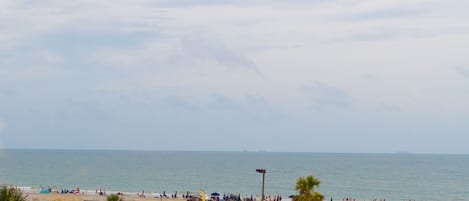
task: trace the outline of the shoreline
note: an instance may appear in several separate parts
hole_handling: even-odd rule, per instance
[[[184,195],[188,194],[193,196],[194,194],[199,195],[199,192],[196,193],[187,191],[188,192],[180,192],[176,191],[177,195],[173,197],[174,194],[163,191],[163,193],[157,192],[151,192],[143,190],[142,192],[132,191],[124,191],[108,190],[104,188],[98,188],[94,190],[82,189],[78,187],[74,189],[72,188],[63,188],[56,186],[50,186],[46,188],[39,186],[33,186],[35,187],[27,186],[21,186],[6,184],[2,184],[4,185],[21,190],[24,194],[28,194],[34,195],[38,194],[43,195],[68,195],[91,196],[100,196],[105,197],[112,194],[116,194],[124,196],[134,197],[158,198],[158,199],[164,195],[163,199],[169,198],[178,199],[176,198],[185,199]]]
[[[135,192],[113,191],[108,191],[105,189],[98,189],[94,190],[80,189],[79,188],[75,189],[71,193],[70,189],[60,189],[55,186],[47,188],[39,187],[20,186],[10,185],[6,185],[6,186],[20,190],[27,198],[28,201],[107,201],[107,197],[112,194],[118,195],[124,199],[124,201],[186,201],[195,196],[200,196],[199,192],[196,193],[192,192],[181,192],[176,195],[174,194],[168,194],[165,192],[161,193],[149,192]],[[206,199],[209,200],[210,198],[210,194],[205,194]]]
[[[80,190],[73,193],[61,193],[62,189],[56,187],[52,187],[50,192],[43,193],[43,190],[49,190],[39,187],[28,187],[22,186],[6,185],[20,190],[27,197],[28,201],[107,201],[107,197],[112,194],[116,194],[122,197],[126,201],[186,201],[187,199],[180,194],[174,197],[170,194],[165,197],[160,193],[146,192],[133,192],[111,191],[107,191],[103,189],[90,190],[84,189],[78,189]]]
[[[22,192],[28,197],[26,198],[30,201],[106,201],[108,196],[104,195],[97,195],[77,194],[69,194],[51,193],[47,194],[35,193],[28,193]],[[184,198],[179,197],[175,198],[162,198],[146,197],[142,197],[135,195],[122,195],[124,201],[170,201],[168,200],[175,201],[186,201],[186,199]]]

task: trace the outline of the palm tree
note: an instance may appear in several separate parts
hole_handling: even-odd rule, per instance
[[[118,195],[116,194],[112,194],[108,196],[107,197],[107,201],[124,201],[124,199]]]
[[[295,190],[297,190],[299,194],[293,197],[293,201],[321,201],[325,198],[324,197],[320,192],[315,192],[315,188],[319,187],[320,183],[320,180],[311,176],[307,176],[306,178],[304,177],[300,177],[298,178],[295,186]]]
[[[9,187],[5,185],[4,184],[1,188],[0,186],[0,201],[26,201],[27,196],[23,194],[21,190],[11,187]]]

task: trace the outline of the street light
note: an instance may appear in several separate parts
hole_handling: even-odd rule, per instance
[[[266,169],[256,169],[256,172],[261,173],[262,173],[262,194],[261,201],[264,201],[264,196],[265,198],[264,193],[264,185]]]

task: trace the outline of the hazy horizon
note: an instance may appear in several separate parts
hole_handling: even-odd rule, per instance
[[[4,147],[6,148],[0,148],[0,152],[6,150],[23,151],[21,150],[32,151],[36,150],[41,151],[118,151],[141,152],[218,152],[249,153],[287,153],[310,154],[353,154],[351,155],[358,154],[374,154],[381,155],[379,154],[388,155],[469,155],[464,153],[444,153],[422,152],[424,153],[414,152],[401,151],[391,152],[332,152],[310,151],[279,151],[257,150],[194,150],[172,149],[165,150],[151,149],[101,149],[97,148],[89,149],[76,149],[70,148],[72,149],[62,148],[10,148]]]

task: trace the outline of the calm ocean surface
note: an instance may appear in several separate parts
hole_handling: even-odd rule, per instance
[[[113,191],[144,192],[197,192],[203,188],[206,192],[237,193],[244,195],[260,195],[261,175],[255,172],[256,168],[267,168],[265,189],[267,194],[280,194],[285,197],[294,193],[294,183],[299,176],[314,175],[322,181],[319,191],[323,193],[327,199],[341,200],[347,196],[362,200],[371,200],[375,198],[384,198],[388,201],[395,200],[469,200],[469,155],[428,155],[406,154],[343,154],[321,153],[281,153],[259,152],[184,152],[162,151],[117,151],[1,150],[0,155],[0,183],[13,184],[21,186],[44,186],[55,185],[67,188],[80,188],[93,190],[101,187]]]

